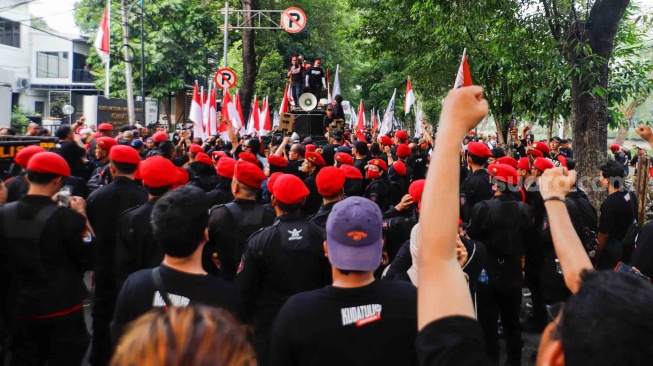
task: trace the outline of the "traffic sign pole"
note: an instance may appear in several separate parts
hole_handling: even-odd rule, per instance
[[[228,67],[227,63],[228,43],[228,34],[229,12],[229,4],[227,1],[225,4],[224,26],[224,36],[223,55],[224,53],[223,59],[224,57],[223,67],[226,68]]]

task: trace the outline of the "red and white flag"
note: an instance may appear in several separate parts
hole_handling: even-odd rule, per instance
[[[375,114],[373,110],[372,112],[371,119],[372,128],[372,132],[373,134],[377,132],[378,128],[378,112],[377,110]]]
[[[287,83],[285,87],[284,93],[280,107],[279,112],[280,115],[289,112],[289,104],[288,93],[289,87]]]
[[[246,134],[250,134],[251,135],[258,131],[259,127],[260,111],[258,100],[256,96],[255,97],[251,110],[248,123]]]
[[[110,17],[109,13],[110,9],[110,3],[111,2],[107,1],[107,6],[103,12],[99,27],[94,41],[94,47],[97,53],[101,58],[103,63],[106,63],[108,61],[110,53]]]
[[[454,89],[459,88],[465,86],[469,86],[473,85],[471,74],[467,60],[466,54],[466,50],[465,48],[463,54],[455,82]]]
[[[210,135],[216,135],[219,131],[219,127],[217,124],[217,101],[216,88],[213,88],[210,94],[209,101],[209,110],[208,114],[209,118],[208,119],[209,125]]]
[[[287,88],[287,91],[286,96],[290,105],[291,103],[293,106],[297,106],[298,105],[298,101],[295,101],[292,95],[292,90],[291,88]]]
[[[365,126],[365,118],[364,105],[362,99],[360,102],[358,114],[357,129],[357,137],[359,141],[366,141],[365,137],[363,133]]]
[[[415,101],[415,97],[410,79],[409,77],[407,80],[406,94],[405,95],[404,108],[405,114],[409,114],[411,106],[413,105]]]
[[[268,101],[268,97],[266,96],[261,110],[259,130],[259,136],[267,136],[271,129],[271,125],[270,110]]]
[[[191,103],[189,115],[189,120],[194,122],[193,131],[194,137],[203,137],[203,132],[204,134],[202,123],[203,120],[201,103],[201,98],[199,94],[198,85],[197,81],[195,81],[193,96]]]
[[[223,140],[228,141],[229,139],[228,127],[227,123],[231,123],[230,113],[229,108],[229,104],[231,103],[231,99],[228,93],[228,89],[224,89],[221,110],[220,115],[226,119],[226,124],[221,122],[218,131],[218,132]]]
[[[243,126],[243,117],[242,108],[240,100],[239,91],[236,91],[234,100],[229,106],[230,110],[229,108],[232,124],[235,131]],[[233,108],[231,108],[232,106],[233,104]]]

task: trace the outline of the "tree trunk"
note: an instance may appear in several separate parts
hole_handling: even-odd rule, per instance
[[[613,143],[621,146],[624,144],[627,134],[628,130],[628,126],[622,126],[624,125],[620,126],[613,141]]]
[[[250,113],[252,98],[254,94],[255,83],[257,75],[257,63],[255,49],[255,31],[250,29],[248,30],[242,30],[242,55],[243,69],[242,82],[240,90],[241,104],[244,120],[247,121]],[[256,10],[256,0],[241,0],[242,10]],[[249,13],[245,13],[243,16],[245,26],[250,27],[254,25]]]
[[[568,138],[572,137],[571,134],[572,127],[571,126],[571,122],[569,118],[564,118],[563,121],[563,136],[560,137],[563,138]]]

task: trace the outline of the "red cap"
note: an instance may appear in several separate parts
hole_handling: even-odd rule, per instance
[[[153,141],[158,143],[168,141],[168,136],[165,132],[161,131],[157,131],[152,137],[152,139]]]
[[[368,165],[373,165],[378,167],[385,171],[387,171],[387,164],[384,160],[380,159],[376,158],[378,159],[370,159],[372,160],[368,161]]]
[[[534,149],[530,151],[530,153],[533,157],[538,158],[543,158],[544,156],[543,152],[539,150],[535,149]]]
[[[399,130],[395,133],[395,137],[399,139],[406,140],[410,139],[409,138],[408,134],[404,131],[403,130]]]
[[[533,166],[542,172],[546,171],[547,169],[554,168],[554,166],[552,162],[548,159],[544,158],[536,158],[533,164]]]
[[[272,195],[274,194],[273,192],[273,188],[275,183],[280,176],[284,175],[284,173],[280,172],[275,172],[268,178],[267,185],[268,192]]]
[[[392,146],[394,145],[391,138],[389,136],[385,135],[384,135],[380,137],[380,139],[381,145],[388,146]]]
[[[396,153],[398,157],[402,158],[410,156],[411,152],[411,150],[409,146],[405,144],[399,144],[396,149]]]
[[[315,152],[316,150],[316,146],[313,144],[307,144],[305,147],[305,151],[308,152]]]
[[[405,176],[407,173],[406,167],[404,163],[400,161],[396,161],[392,166],[394,171],[400,176]]]
[[[309,152],[307,151],[304,158],[313,164],[320,167],[325,166],[325,162],[323,158],[319,153],[315,152]]]
[[[260,188],[262,183],[267,177],[259,167],[259,166],[254,164],[247,161],[239,160],[241,161],[236,162],[234,169],[234,175],[235,179],[244,184],[252,188]]]
[[[294,61],[299,59],[295,56],[294,55],[291,59],[291,61]]]
[[[513,168],[517,168],[518,162],[517,160],[512,157],[508,156],[503,156],[505,157],[498,158],[495,162],[495,163],[506,164],[512,166]]]
[[[189,152],[192,154],[194,154],[203,153],[204,151],[202,147],[200,145],[196,144],[191,144],[189,148]]]
[[[152,156],[145,160],[140,164],[138,169],[144,185],[154,188],[160,188],[170,186],[172,186],[181,180],[181,178],[175,166],[170,160],[160,156]]]
[[[419,180],[413,181],[409,187],[408,192],[409,195],[411,195],[412,201],[417,203],[418,204],[418,208],[420,208],[421,204],[421,197],[424,189],[425,183],[425,179],[421,179]]]
[[[37,145],[31,145],[23,148],[19,150],[14,159],[15,163],[22,167],[26,167],[29,161],[34,155],[39,153],[46,152],[45,149]]]
[[[211,154],[212,158],[216,160],[218,160],[221,158],[228,157],[228,156],[224,151],[218,150],[220,151],[213,151]]]
[[[468,152],[478,157],[483,158],[491,157],[493,155],[488,147],[488,146],[483,143],[479,142],[470,142],[468,145]]]
[[[488,167],[489,172],[491,176],[495,179],[503,182],[508,184],[515,185],[517,184],[519,179],[516,169],[509,165],[500,163],[498,164],[493,164]]]
[[[113,147],[117,145],[117,141],[114,139],[110,137],[101,137],[97,139],[96,145],[105,150],[109,153]]]
[[[259,164],[259,161],[256,156],[252,153],[248,152],[241,152],[238,156],[239,160],[249,162],[257,166],[258,168]]]
[[[111,149],[109,156],[111,161],[121,163],[137,165],[141,162],[140,156],[136,150],[130,146],[124,145],[117,145]]]
[[[47,152],[42,152],[32,156],[27,165],[28,170],[36,173],[51,174],[64,177],[68,177],[71,175],[69,166],[63,157],[55,153]]]
[[[203,152],[201,152],[196,154],[195,159],[196,162],[204,164],[211,166],[213,166],[211,158],[206,154]]]
[[[232,179],[234,175],[234,171],[236,163],[235,159],[228,157],[223,157],[218,161],[216,169],[218,175],[225,178]]]
[[[114,126],[108,123],[102,123],[98,126],[97,130],[100,131],[112,131],[114,130]]]
[[[530,168],[530,162],[528,157],[523,157],[525,158],[520,158],[516,167],[514,168],[518,169],[529,170]]]
[[[533,145],[535,149],[540,151],[545,155],[549,155],[550,153],[550,149],[547,143],[543,142],[537,142]]]
[[[174,183],[172,189],[175,189],[179,187],[187,184],[190,178],[188,171],[185,169],[181,167],[176,167],[175,165],[175,169],[176,169],[178,174],[177,177],[178,179],[176,183]]]
[[[274,197],[281,202],[289,205],[301,203],[304,198],[310,194],[310,192],[301,179],[291,174],[285,174],[276,179],[273,187]]]
[[[340,193],[345,183],[346,177],[345,172],[335,167],[329,166],[321,169],[316,178],[316,183],[319,194],[325,197],[331,197],[336,195]]]
[[[363,178],[361,171],[357,168],[351,165],[342,165],[341,164],[340,169],[344,171],[347,179],[353,179],[362,180]]]
[[[344,152],[337,152],[334,157],[335,161],[342,163],[340,164],[353,165],[354,161],[352,156],[351,155]]]
[[[620,149],[620,146],[616,144],[613,144],[610,146],[610,150],[615,151]]]
[[[277,155],[271,155],[269,156],[268,157],[268,163],[275,166],[280,167],[287,167],[288,165],[288,160],[285,158],[281,156]]]

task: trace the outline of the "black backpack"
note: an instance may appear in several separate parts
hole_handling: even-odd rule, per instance
[[[588,255],[593,259],[596,253],[598,245],[597,231],[598,221],[598,217],[596,209],[593,207],[585,193],[581,191],[574,191],[569,193],[566,197],[567,202],[571,202],[577,209],[580,215],[583,227],[580,235],[580,239]]]
[[[511,201],[503,202],[496,199],[492,199],[479,202],[479,204],[484,204],[488,206],[490,213],[489,217],[493,227],[501,230],[493,230],[494,235],[491,243],[485,243],[487,248],[496,251],[509,258],[514,258],[520,255],[523,250],[524,235],[522,222],[527,222],[529,208],[525,203],[518,201]],[[506,215],[503,211],[502,206],[515,205],[518,210],[518,220],[516,225],[506,222],[514,219],[514,215]]]

